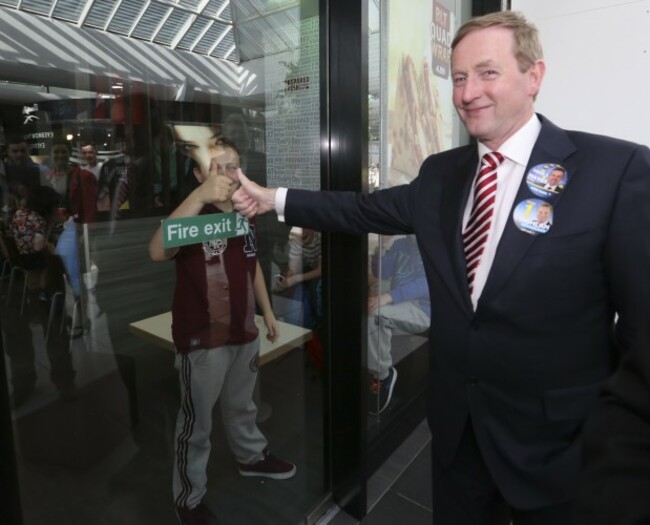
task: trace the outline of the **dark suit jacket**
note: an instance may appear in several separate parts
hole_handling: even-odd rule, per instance
[[[433,312],[430,335],[430,383],[428,419],[432,431],[434,451],[445,465],[451,463],[469,416],[486,463],[508,503],[525,510],[567,501],[574,495],[580,459],[579,434],[585,418],[618,361],[620,350],[628,347],[634,337],[636,311],[644,307],[650,294],[647,280],[640,280],[650,269],[650,252],[647,234],[650,229],[650,149],[620,140],[560,129],[541,116],[542,129],[525,172],[538,164],[553,163],[565,166],[569,178],[562,193],[546,199],[554,205],[554,222],[548,233],[533,236],[519,230],[510,216],[497,249],[496,256],[475,313],[471,304],[461,240],[462,217],[479,160],[475,144],[427,157],[413,183],[368,194],[288,190],[285,214],[287,223],[325,231],[416,235],[427,275]],[[523,179],[514,204],[534,197]],[[620,315],[614,327],[614,312]]]
[[[584,427],[584,467],[581,477],[573,521],[577,525],[638,525],[650,523],[650,313],[645,318],[643,336],[638,338],[632,351],[628,353],[607,387],[600,403]]]

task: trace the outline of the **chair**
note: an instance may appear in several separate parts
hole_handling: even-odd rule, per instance
[[[71,346],[74,338],[74,329],[77,320],[77,316],[81,314],[80,310],[81,308],[81,301],[80,297],[75,297],[72,286],[70,284],[67,274],[64,274],[66,293],[71,293],[74,299],[71,317],[70,331],[69,346]]]
[[[0,249],[0,256],[2,256],[2,266],[0,272],[0,291],[1,293],[5,278],[7,275],[7,270],[11,271],[10,270],[10,263],[8,259],[4,253],[4,249]]]
[[[55,291],[51,297],[50,311],[49,313],[46,331],[45,339],[46,343],[49,339],[51,331],[51,326],[55,315],[58,302],[59,299],[63,299],[62,307],[65,308],[65,293],[62,291]],[[65,319],[65,315],[62,314],[61,319],[60,328],[59,326],[60,333],[63,329]]]
[[[8,251],[1,237],[5,234],[0,232],[0,256],[2,256],[2,266],[0,272],[0,292],[4,284],[4,280],[7,274],[7,270],[11,271],[11,264],[10,264]]]

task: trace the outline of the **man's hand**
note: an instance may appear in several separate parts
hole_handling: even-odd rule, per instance
[[[235,209],[242,215],[248,218],[275,210],[275,196],[276,190],[263,187],[250,180],[243,174],[239,168],[237,171],[239,181],[241,185],[239,189],[233,194],[232,198]]]

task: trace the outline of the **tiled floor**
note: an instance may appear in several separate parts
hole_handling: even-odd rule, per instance
[[[431,436],[427,424],[423,421],[412,434],[380,468],[373,476],[368,484],[369,513],[360,523],[342,510],[325,518],[319,525],[357,525],[393,525],[397,523],[406,523],[410,525],[432,525],[431,485],[430,468],[431,468],[430,445]]]

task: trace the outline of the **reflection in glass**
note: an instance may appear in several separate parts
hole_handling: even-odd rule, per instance
[[[264,32],[253,31],[260,26],[247,15],[240,17],[259,38],[242,40],[233,57],[243,50],[247,59],[239,64],[189,52],[181,53],[152,44],[144,48],[130,40],[98,31],[80,33],[75,26],[39,17],[25,24],[31,15],[4,10],[0,21],[5,39],[17,53],[2,53],[3,77],[0,83],[0,182],[4,232],[25,204],[29,188],[52,183],[58,196],[51,212],[45,210],[27,245],[42,236],[42,250],[47,250],[47,272],[37,274],[27,258],[3,252],[4,262],[0,308],[10,389],[24,524],[68,525],[72,523],[177,524],[172,486],[176,421],[182,399],[169,318],[176,277],[173,264],[156,264],[150,260],[146,245],[158,226],[197,186],[193,163],[174,140],[171,124],[210,125],[237,144],[242,168],[250,178],[262,184],[315,188],[320,184],[319,20],[293,3],[278,16],[262,20]],[[204,428],[213,445],[205,469],[209,483],[202,501],[226,523],[299,523],[324,496],[322,370],[303,350],[315,337],[314,321],[283,324],[284,344],[256,360],[252,354],[244,358],[246,375],[259,379],[236,391],[259,407],[253,422],[278,456],[290,458],[299,468],[293,480],[258,482],[245,465],[254,459],[230,453],[232,411],[213,415],[211,428]],[[270,296],[274,275],[289,271],[289,229],[270,215],[257,221],[258,260]],[[210,246],[210,271],[202,275],[228,300],[234,287],[232,269],[217,246]],[[163,319],[147,337],[135,335],[134,324]],[[252,277],[245,284],[246,313],[257,313],[248,292],[255,290]],[[283,47],[265,56],[276,32],[283,33]],[[231,9],[243,14],[251,9],[248,2],[232,2]],[[42,66],[32,68],[24,56],[38,56]],[[279,319],[280,297],[273,293],[273,307]],[[218,344],[231,335],[229,329],[215,335]],[[267,335],[263,324],[244,327]],[[211,312],[221,313],[215,298]],[[203,384],[215,385],[214,373]],[[294,266],[295,276],[308,270]],[[225,325],[233,326],[230,310]]]
[[[411,236],[383,236],[372,257],[370,281],[373,285],[369,291],[368,304],[368,368],[373,376],[369,406],[370,414],[381,414],[389,405],[398,376],[398,372],[394,365],[405,357],[406,353],[415,350],[402,345],[396,336],[413,334],[424,336],[429,326],[431,309],[427,283],[422,262],[415,238]]]
[[[420,166],[427,156],[452,147],[453,127],[453,113],[449,67],[451,33],[455,25],[456,3],[443,0],[433,2],[424,0],[411,2],[408,9],[398,9],[396,1],[369,1],[369,58],[368,85],[369,131],[368,186],[370,191],[409,183],[418,176]],[[368,295],[368,338],[367,359],[369,375],[368,403],[370,438],[424,390],[428,357],[425,343],[431,315],[427,285],[416,241],[412,236],[383,237],[371,235],[369,239],[369,273],[371,285]]]

